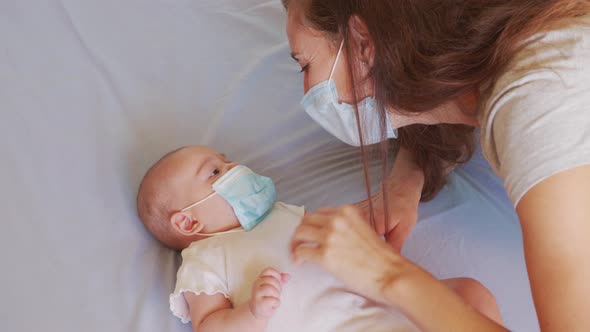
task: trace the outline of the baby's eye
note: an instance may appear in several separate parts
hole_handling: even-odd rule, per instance
[[[210,176],[211,177],[213,177],[219,174],[221,172],[217,169],[214,169]]]

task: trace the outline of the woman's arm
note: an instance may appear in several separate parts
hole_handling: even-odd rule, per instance
[[[387,304],[398,308],[423,331],[433,331],[464,332],[475,331],[481,332],[490,331],[507,331],[507,330],[479,312],[465,302],[454,292],[443,283],[439,281],[425,271],[407,263],[406,272],[390,272],[391,282],[383,286],[384,297]]]
[[[590,166],[584,166],[557,174],[543,181],[528,191],[516,208],[522,225],[526,260],[535,304],[542,331],[590,331],[590,316],[587,311],[590,306]]]

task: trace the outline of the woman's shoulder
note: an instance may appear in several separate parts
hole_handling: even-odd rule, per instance
[[[479,118],[482,129],[483,140],[490,134],[500,112],[509,114],[504,114],[505,118],[529,116],[534,116],[536,108],[548,108],[548,104],[540,101],[549,99],[553,100],[566,98],[579,100],[590,101],[590,39],[590,16],[575,20],[571,20],[569,24],[538,34],[530,38],[524,48],[519,52],[505,71],[483,95]],[[527,107],[527,112],[515,112],[505,105],[511,105],[516,102]]]
[[[530,186],[549,175],[557,172],[571,164],[586,163],[579,157],[581,150],[590,150],[590,139],[584,137],[585,128],[590,127],[590,120],[585,109],[590,102],[590,18],[584,18],[550,31],[534,36],[515,58],[505,72],[497,81],[482,104],[480,116],[482,149],[491,165],[502,178],[515,205]],[[576,146],[569,146],[567,142],[578,142]]]
[[[492,89],[489,98],[492,102],[503,95],[507,91],[523,86],[530,82],[542,80],[549,82],[561,83],[561,87],[556,86],[552,87],[566,89],[575,87],[570,85],[582,80],[590,80],[590,76],[586,75],[590,70],[590,16],[571,20],[553,29],[535,35],[525,41],[524,46],[516,55],[503,74],[499,76]]]

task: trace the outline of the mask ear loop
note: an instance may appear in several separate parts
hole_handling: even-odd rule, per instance
[[[336,67],[338,63],[343,49],[344,41],[343,39],[340,46],[335,60],[329,77],[328,82],[332,81],[334,85],[330,88],[331,92],[332,102],[336,104],[339,104],[337,89],[335,81],[333,81],[333,77],[335,72]]]
[[[199,232],[194,234],[206,237],[211,237],[219,235],[229,234],[236,233],[244,232],[245,230],[240,228],[236,228],[231,230],[221,232],[211,233],[201,233]]]
[[[335,60],[329,77],[329,80],[332,80],[333,76],[335,72],[335,70],[342,52],[344,43],[344,40],[342,40],[341,44],[338,51],[337,56]]]
[[[202,228],[198,230],[200,231],[193,234],[207,237],[211,237],[219,235],[235,233],[242,232],[245,230],[243,229],[238,229],[238,228],[226,231],[213,233],[209,233],[209,234],[200,232],[203,228],[203,226],[200,227]],[[182,209],[181,212],[184,212],[188,210],[205,202],[217,194],[215,191],[203,199],[188,206]]]
[[[184,212],[188,210],[205,202],[211,198],[218,193],[215,192],[215,191],[203,199],[190,205],[186,207],[179,211]]]

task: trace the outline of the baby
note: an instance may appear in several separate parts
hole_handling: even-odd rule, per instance
[[[275,188],[271,179],[256,174],[246,167],[231,162],[223,155],[205,146],[192,146],[176,150],[164,156],[147,172],[140,186],[137,200],[139,216],[148,231],[157,239],[168,247],[182,251],[182,264],[178,271],[175,291],[170,296],[170,310],[185,323],[192,321],[194,331],[351,331],[417,331],[412,323],[401,315],[346,290],[342,283],[315,266],[297,266],[291,262],[288,247],[291,236],[304,214],[304,208],[276,202]],[[489,296],[489,291],[470,286],[461,294],[467,302],[481,302],[482,296]]]

